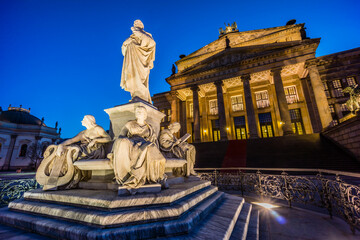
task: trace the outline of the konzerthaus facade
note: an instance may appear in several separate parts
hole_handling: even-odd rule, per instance
[[[313,39],[306,37],[304,24],[289,24],[285,26],[241,32],[235,28],[227,26],[218,39],[187,56],[182,56],[176,63],[178,71],[165,80],[171,85],[171,91],[154,95],[152,99],[156,107],[167,115],[160,126],[165,127],[171,122],[178,121],[182,126],[182,134],[187,132],[193,135],[192,141],[208,141],[244,139],[249,138],[281,136],[295,134],[307,134],[319,132],[323,129],[337,124],[339,119],[348,113],[345,103],[348,98],[342,91],[345,87],[357,84],[360,80],[360,48],[350,50],[320,57],[315,57],[316,50],[320,42],[320,38]]]

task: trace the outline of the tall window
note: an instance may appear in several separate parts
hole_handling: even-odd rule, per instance
[[[211,121],[212,123],[213,141],[219,141],[220,139],[220,126],[218,118],[217,120],[213,120]]]
[[[324,87],[325,93],[327,98],[331,98],[331,95],[326,81],[322,82]]]
[[[257,105],[257,108],[265,108],[270,106],[269,95],[268,97],[268,92],[266,89],[265,91],[255,92],[255,96]]]
[[[236,139],[247,139],[247,133],[246,129],[245,116],[241,116],[239,117],[234,117],[234,122],[236,137]]]
[[[239,111],[245,110],[244,109],[243,100],[242,95],[238,95],[236,96],[232,96],[231,99],[232,109],[234,112]]]
[[[346,104],[347,103],[344,103],[340,105],[342,113],[344,116],[350,113],[350,112]]]
[[[294,133],[299,135],[303,135],[304,133],[304,129],[302,119],[301,112],[299,108],[295,109],[293,109],[289,110],[291,119],[292,127]]]
[[[346,78],[348,86],[352,86],[352,87],[356,85],[356,82],[354,77],[348,77]]]
[[[329,107],[331,113],[335,113],[335,109],[334,104],[330,104]]]
[[[271,137],[275,136],[274,135],[272,124],[272,121],[271,114],[270,112],[268,113],[263,113],[258,115],[259,117],[260,126],[261,130],[261,136],[264,138]]]
[[[190,103],[189,106],[189,117],[192,118],[193,118],[193,103]]]
[[[22,144],[24,145],[21,145],[19,156],[20,157],[25,157],[26,156],[27,148],[28,147],[27,144]]]
[[[210,100],[209,103],[210,114],[213,115],[217,115],[218,113],[218,107],[217,100]]]
[[[289,86],[284,88],[286,99],[288,104],[291,104],[299,101],[299,98],[297,93],[296,86]]]
[[[342,85],[340,80],[338,78],[337,80],[333,80],[332,82],[334,89],[334,93],[335,97],[340,97],[344,96]]]

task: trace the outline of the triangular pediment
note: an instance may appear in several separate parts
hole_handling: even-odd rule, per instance
[[[259,45],[255,46],[239,47],[228,49],[221,51],[195,64],[181,72],[177,74],[177,76],[193,74],[199,72],[205,71],[219,67],[228,66],[232,64],[238,64],[238,62],[255,58],[258,58],[280,52],[302,44],[301,41],[295,41],[293,42],[279,43]]]
[[[232,32],[222,36],[218,39],[211,43],[194,52],[182,59],[176,62],[179,72],[180,72],[218,53],[226,49],[226,38],[228,38],[230,47],[232,48],[248,46],[254,46],[275,43],[287,42],[296,41],[302,40],[303,37],[301,32],[305,24],[296,24],[298,25],[293,25],[277,27],[265,29],[256,30],[241,32]]]

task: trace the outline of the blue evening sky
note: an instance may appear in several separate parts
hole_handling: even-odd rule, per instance
[[[358,47],[360,47],[360,0],[344,0],[260,1],[231,1],[199,1],[193,0],[169,1],[82,0],[0,0],[0,105],[5,111],[10,104],[27,108],[31,107],[31,113],[40,118],[45,117],[45,125],[54,126],[57,120],[62,130],[62,138],[69,138],[85,128],[81,126],[82,117],[87,114],[94,115],[99,125],[109,129],[109,117],[103,110],[129,101],[131,95],[120,88],[120,80],[123,57],[121,53],[122,42],[132,33],[130,29],[135,19],[142,19],[146,30],[152,34],[157,44],[156,57],[150,76],[150,94],[154,94],[170,90],[165,80],[171,73],[171,66],[178,59],[180,54],[189,54],[218,38],[218,29],[228,23],[236,21],[240,31],[259,29],[285,25],[288,20],[293,19],[306,24],[308,36],[312,38],[321,37],[321,42],[317,52],[317,56],[329,54]]]

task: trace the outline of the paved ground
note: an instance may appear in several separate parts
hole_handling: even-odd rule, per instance
[[[289,208],[285,202],[276,201],[271,203],[277,207],[271,209],[267,209],[254,204],[254,208],[260,210],[260,240],[325,240],[360,240],[360,232],[356,231],[355,235],[352,233],[348,224],[337,216],[331,219],[324,209],[324,213],[314,211],[302,208],[296,207]],[[256,199],[251,197],[245,197],[246,201],[251,203],[254,202],[260,202]]]

